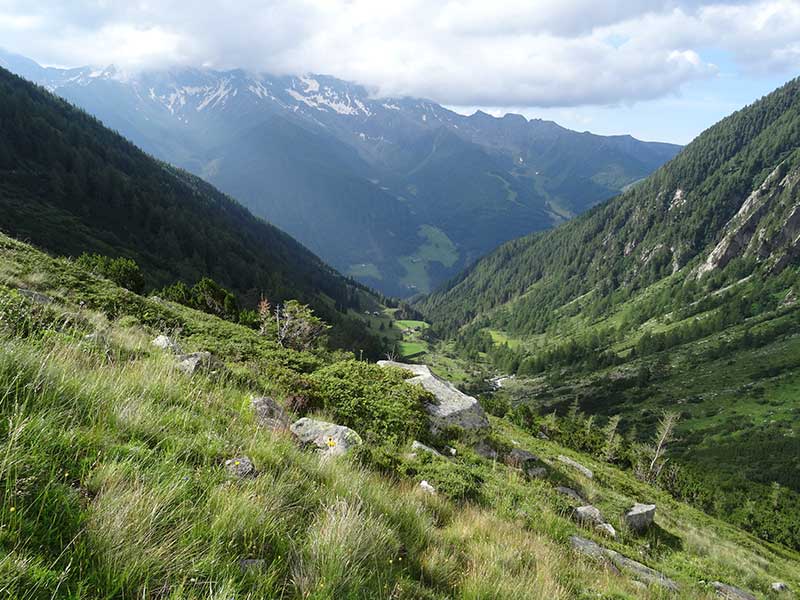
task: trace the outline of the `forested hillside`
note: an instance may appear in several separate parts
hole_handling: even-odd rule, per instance
[[[375,305],[378,301],[360,286],[343,278],[290,236],[251,215],[245,208],[198,178],[149,157],[119,135],[103,127],[99,121],[43,90],[0,68],[0,229],[58,254],[76,256],[86,251],[134,259],[142,267],[149,289],[182,280],[190,285],[207,275],[232,290],[252,308],[263,294],[275,303],[294,297],[311,304],[330,322],[337,324],[343,342],[377,353],[381,343],[365,334],[361,325],[345,316],[348,308],[359,308],[362,302]]]

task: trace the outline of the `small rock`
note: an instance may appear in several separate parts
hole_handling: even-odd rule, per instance
[[[156,337],[151,343],[154,346],[163,350],[166,350],[175,354],[181,354],[182,352],[179,345],[173,340],[169,337],[163,334]]]
[[[454,448],[446,445],[445,450],[450,456],[455,457],[457,454],[457,450]]]
[[[262,559],[241,559],[237,562],[242,573],[248,573],[264,571],[267,569],[268,564],[266,560]]]
[[[347,427],[304,417],[293,423],[289,428],[301,444],[316,446],[324,457],[338,456],[345,454],[354,447],[363,443],[361,437],[354,431]]]
[[[424,491],[427,493],[432,494],[436,494],[436,489],[425,480],[424,480],[420,482],[419,487]]]
[[[492,461],[496,461],[500,455],[498,453],[484,438],[477,443],[474,447],[475,452],[480,456],[484,458]]]
[[[591,505],[584,505],[576,508],[574,512],[575,519],[579,522],[584,524],[601,525],[605,523],[605,521],[599,509]]]
[[[571,545],[577,552],[595,560],[601,561],[616,575],[622,574],[617,567],[608,559],[605,549],[593,541],[577,536],[571,536],[570,541]]]
[[[18,291],[21,295],[35,303],[44,305],[53,303],[53,299],[51,297],[33,290],[22,288],[18,289]]]
[[[591,470],[572,459],[563,455],[559,455],[558,458],[559,461],[572,467],[578,471],[583,475],[589,479],[593,479],[593,473]]]
[[[438,457],[443,457],[443,455],[436,450],[418,441],[414,440],[411,445],[412,453],[416,451],[426,452]]]
[[[649,585],[657,585],[674,592],[678,591],[678,584],[661,573],[638,562],[622,555],[612,550],[605,549],[604,552],[618,569],[629,573],[634,577],[643,582]]]
[[[201,371],[206,371],[211,372],[221,368],[221,362],[208,352],[195,352],[197,353],[186,354],[178,356],[178,361],[177,368],[188,375],[193,375]]]
[[[547,441],[550,440],[549,436],[544,432],[543,431],[539,431],[537,434],[537,436],[539,439]]]
[[[273,430],[280,431],[288,429],[289,425],[289,418],[284,409],[277,401],[270,397],[252,397],[251,404],[256,414],[260,426],[266,427]]]
[[[736,587],[716,581],[711,583],[711,585],[716,590],[717,595],[728,600],[756,600],[756,597],[752,594],[746,591]]]
[[[510,467],[522,469],[531,463],[536,463],[540,462],[539,457],[526,450],[518,448],[514,448],[505,456],[505,463]]]
[[[104,346],[108,344],[108,340],[106,335],[101,332],[97,332],[85,335],[83,339],[88,343],[100,345]]]
[[[544,467],[530,467],[525,470],[525,473],[529,479],[539,479],[547,477],[547,469]]]
[[[555,488],[557,492],[570,498],[576,502],[582,503],[586,501],[583,496],[579,493],[573,489],[568,487],[562,486],[558,486]]]
[[[650,527],[653,523],[656,510],[656,505],[652,504],[646,504],[636,503],[624,516],[624,521],[627,527],[633,531],[640,532],[645,530]]]
[[[788,592],[789,590],[788,586],[785,583],[781,582],[775,582],[771,584],[771,589],[776,592]]]
[[[243,456],[241,457],[236,457],[225,461],[225,466],[229,475],[239,478],[245,478],[254,477],[256,474],[256,469],[249,457]]]
[[[595,526],[596,530],[606,536],[612,538],[616,538],[616,532],[613,526],[608,523],[602,523]]]

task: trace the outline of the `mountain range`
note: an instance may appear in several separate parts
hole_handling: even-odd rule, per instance
[[[675,155],[679,146],[639,141],[629,136],[602,136],[568,130],[552,122],[509,115],[499,119],[482,112],[464,116],[430,101],[413,98],[376,98],[367,88],[324,75],[272,76],[241,71],[182,68],[129,74],[113,68],[48,69],[15,54],[1,53],[0,65],[49,89],[92,114],[154,156],[196,174],[242,202],[253,213],[277,225],[342,272],[388,294],[405,297],[428,292],[505,241],[561,223],[641,179]]]

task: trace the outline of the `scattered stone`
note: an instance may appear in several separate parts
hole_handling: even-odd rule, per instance
[[[600,510],[594,506],[590,505],[585,505],[576,508],[574,512],[575,519],[582,524],[601,525],[605,523],[605,521]]]
[[[19,288],[18,291],[22,296],[30,300],[35,303],[44,305],[53,303],[53,299],[51,297],[33,290],[23,288]]]
[[[508,453],[505,458],[505,463],[509,466],[514,468],[523,469],[530,464],[540,462],[540,458],[534,454],[526,450],[518,448],[515,448]]]
[[[411,445],[412,452],[413,456],[416,456],[416,451],[426,452],[439,457],[444,457],[441,453],[434,449],[418,441],[414,440]]]
[[[256,476],[256,469],[250,458],[246,456],[236,457],[225,461],[225,467],[229,475],[239,478],[247,478]]]
[[[83,339],[88,343],[95,344],[103,346],[108,345],[108,339],[105,333],[101,332],[97,332],[85,335]]]
[[[599,532],[611,538],[616,538],[616,532],[613,526],[608,523],[602,523],[597,525],[596,525],[595,529]]]
[[[488,432],[490,425],[484,410],[475,398],[467,395],[455,388],[450,382],[440,379],[431,372],[428,366],[402,363],[391,361],[378,361],[380,366],[401,368],[416,375],[407,380],[408,383],[418,385],[422,387],[433,395],[436,403],[427,403],[425,407],[430,419],[430,426],[433,433],[437,433],[449,427],[458,427],[469,433],[482,434]]]
[[[711,583],[711,585],[716,590],[717,595],[728,600],[756,600],[756,597],[752,594],[746,591],[736,587],[716,581]]]
[[[771,589],[776,592],[788,592],[789,590],[788,586],[785,583],[781,582],[775,582],[771,584]]]
[[[678,591],[678,584],[661,573],[642,564],[636,561],[626,557],[612,550],[604,549],[605,553],[616,567],[622,571],[630,574],[640,581],[649,585],[657,585],[674,592]]]
[[[344,455],[354,447],[363,444],[361,437],[354,431],[347,427],[304,417],[293,423],[289,428],[302,445],[313,445],[317,447],[322,455],[327,457]]]
[[[425,480],[424,480],[420,482],[419,487],[424,491],[427,493],[432,494],[436,494],[436,489]]]
[[[201,371],[213,372],[221,368],[221,362],[208,352],[198,352],[194,353],[179,355],[177,368],[188,375],[193,375]]]
[[[163,350],[166,350],[177,355],[182,353],[180,346],[173,340],[169,337],[163,334],[156,337],[151,343],[154,346]]]
[[[449,455],[454,457],[457,455],[457,451],[455,448],[448,446],[447,445],[444,449]]]
[[[593,558],[599,559],[604,557],[604,549],[595,542],[578,536],[571,536],[570,539],[571,545],[580,553]]]
[[[559,455],[558,458],[559,461],[572,467],[578,471],[583,475],[589,479],[593,479],[593,472],[589,469],[576,461],[570,458],[563,455]]]
[[[547,477],[547,469],[544,467],[530,467],[525,470],[525,473],[529,479],[541,479]]]
[[[484,458],[492,461],[496,461],[499,457],[499,453],[484,439],[479,441],[474,447],[475,452],[480,456]]]
[[[585,498],[581,494],[575,490],[571,488],[563,486],[558,486],[555,488],[557,492],[570,498],[576,502],[582,503],[585,502]]]
[[[264,571],[267,569],[268,565],[267,561],[263,559],[241,559],[237,562],[242,573],[251,573]]]
[[[260,426],[266,427],[273,430],[280,431],[288,429],[290,422],[285,410],[277,401],[270,397],[252,397],[251,404],[256,414]]]
[[[646,504],[636,503],[624,516],[624,521],[627,527],[632,530],[638,532],[644,531],[653,524],[656,510],[656,505],[652,504]]]
[[[543,431],[540,430],[537,434],[537,437],[542,440],[549,441],[550,439],[548,435]]]

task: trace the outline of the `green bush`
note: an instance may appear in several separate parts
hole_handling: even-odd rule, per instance
[[[438,494],[457,502],[463,502],[468,501],[477,502],[481,501],[481,491],[484,481],[478,466],[452,461],[421,451],[416,458],[403,464],[400,469],[401,474],[417,481],[425,480],[434,487]]]
[[[91,254],[83,253],[76,261],[77,266],[106,278],[135,293],[140,294],[144,291],[145,285],[144,275],[136,262],[131,259],[122,257],[113,258],[97,254]]]
[[[334,416],[340,423],[352,428],[365,438],[400,441],[424,437],[427,429],[427,421],[422,402],[431,399],[427,391],[405,383],[406,374],[400,370],[383,368],[373,364],[351,360],[332,364],[314,373],[310,378],[314,386],[313,394],[323,408]]]

